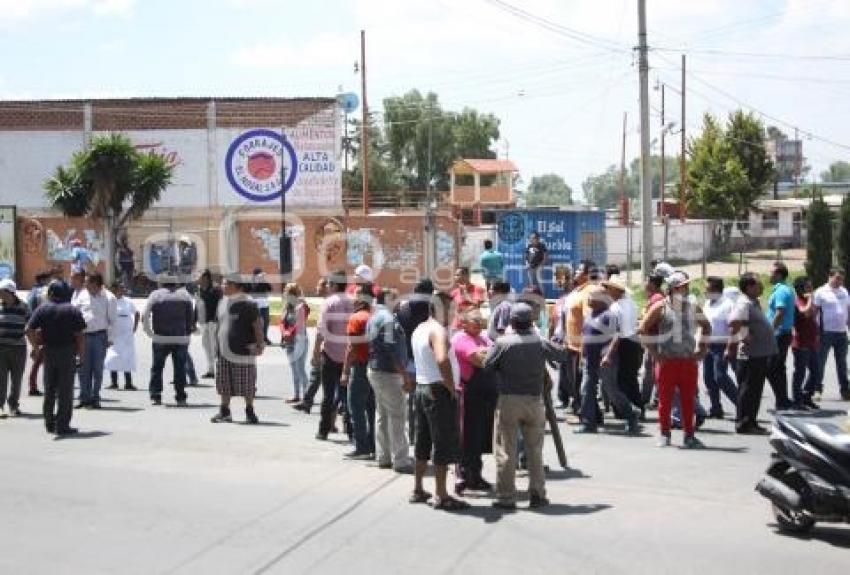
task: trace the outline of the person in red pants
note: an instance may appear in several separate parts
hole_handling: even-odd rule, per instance
[[[685,433],[683,445],[686,449],[702,447],[702,443],[695,437],[694,404],[697,389],[698,365],[707,350],[707,342],[712,329],[698,305],[690,299],[687,287],[691,279],[684,272],[675,271],[666,278],[667,293],[665,298],[650,307],[639,328],[639,333],[647,351],[654,357],[656,383],[658,387],[660,436],[657,446],[664,447],[671,445],[671,414],[674,392],[678,388],[681,401],[682,425]]]

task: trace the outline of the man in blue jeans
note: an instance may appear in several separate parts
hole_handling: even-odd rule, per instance
[[[179,289],[175,279],[167,279],[161,282],[161,287],[151,294],[146,304],[143,314],[143,323],[145,331],[152,339],[152,364],[149,391],[153,405],[161,405],[163,383],[162,374],[167,357],[171,355],[174,375],[175,399],[178,406],[185,406],[187,398],[185,390],[188,347],[191,335],[195,328],[195,321],[192,298],[186,290]]]
[[[708,416],[712,418],[722,419],[724,415],[721,398],[721,392],[736,406],[738,388],[728,373],[728,361],[725,356],[725,347],[728,342],[729,330],[729,317],[734,306],[733,300],[723,296],[724,288],[724,282],[722,278],[711,276],[706,279],[706,304],[703,308],[704,313],[711,325],[711,340],[705,357],[703,361],[703,371],[704,381],[710,400],[710,408]]]
[[[850,388],[847,375],[847,356],[848,348],[847,329],[850,318],[850,296],[843,285],[844,271],[834,267],[829,274],[828,282],[816,290],[814,294],[814,303],[819,313],[821,321],[821,333],[820,382],[818,393],[822,393],[822,380],[830,348],[834,351],[836,368],[841,398],[845,400],[850,400]]]
[[[99,409],[105,356],[108,348],[111,344],[111,335],[117,312],[115,297],[103,287],[103,276],[96,272],[87,276],[85,287],[79,294],[75,303],[86,321],[84,353],[78,373],[80,385],[79,408]]]
[[[791,403],[788,396],[787,355],[792,342],[792,333],[796,308],[794,292],[786,283],[789,274],[787,266],[781,262],[774,262],[769,280],[774,285],[768,302],[767,318],[772,326],[778,349],[777,355],[773,357],[769,363],[767,378],[775,395],[775,408],[778,410],[791,408]]]
[[[347,403],[351,419],[355,444],[355,450],[346,456],[351,459],[370,460],[375,458],[375,429],[376,409],[374,393],[368,378],[369,347],[367,333],[367,325],[371,315],[372,285],[367,282],[358,286],[355,297],[354,310],[347,323],[347,333],[349,340],[343,365],[340,384],[343,388],[347,388]]]

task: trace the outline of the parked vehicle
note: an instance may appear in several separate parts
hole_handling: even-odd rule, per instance
[[[817,522],[850,522],[850,434],[833,424],[814,421],[810,419],[789,417],[777,417],[772,429],[770,442],[774,449],[773,460],[755,489],[771,502],[778,528],[784,532],[803,533],[810,531]]]

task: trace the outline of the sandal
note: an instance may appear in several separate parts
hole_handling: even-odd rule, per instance
[[[423,490],[421,491],[413,491],[408,501],[412,504],[423,503],[427,503],[432,496],[429,492]]]
[[[453,498],[449,496],[445,498],[436,500],[433,505],[433,508],[437,510],[452,511],[461,511],[471,508],[470,504],[464,501]]]

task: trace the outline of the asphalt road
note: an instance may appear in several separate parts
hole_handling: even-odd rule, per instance
[[[238,399],[234,404],[235,424],[210,424],[218,402],[214,387],[189,388],[190,408],[150,406],[146,392],[104,391],[103,410],[75,412],[74,423],[82,432],[76,438],[57,440],[44,432],[38,399],[25,397],[23,418],[0,421],[0,510],[0,573],[227,573],[486,573],[490,574],[585,573],[847,573],[850,527],[819,526],[810,537],[796,538],[777,534],[766,502],[752,490],[768,460],[769,448],[765,438],[736,436],[731,421],[710,421],[701,434],[707,450],[655,449],[655,427],[649,423],[642,438],[625,437],[618,423],[599,436],[575,436],[562,424],[571,469],[557,470],[553,446],[547,441],[546,460],[552,468],[547,484],[552,505],[539,513],[522,508],[508,515],[493,510],[487,497],[470,498],[472,510],[454,515],[406,502],[413,478],[342,459],[348,448],[340,435],[323,444],[313,439],[319,416],[301,414],[282,404],[292,389],[282,350],[273,348],[260,361],[259,427],[241,425],[245,413]],[[146,389],[150,357],[150,343],[139,333],[137,384]],[[846,411],[850,404],[838,401],[833,370],[827,377],[825,408]],[[198,338],[191,346],[199,371],[205,368]],[[494,478],[492,459],[486,462],[485,475]],[[769,390],[763,406],[773,406]],[[681,445],[681,435],[674,432],[674,444]]]

